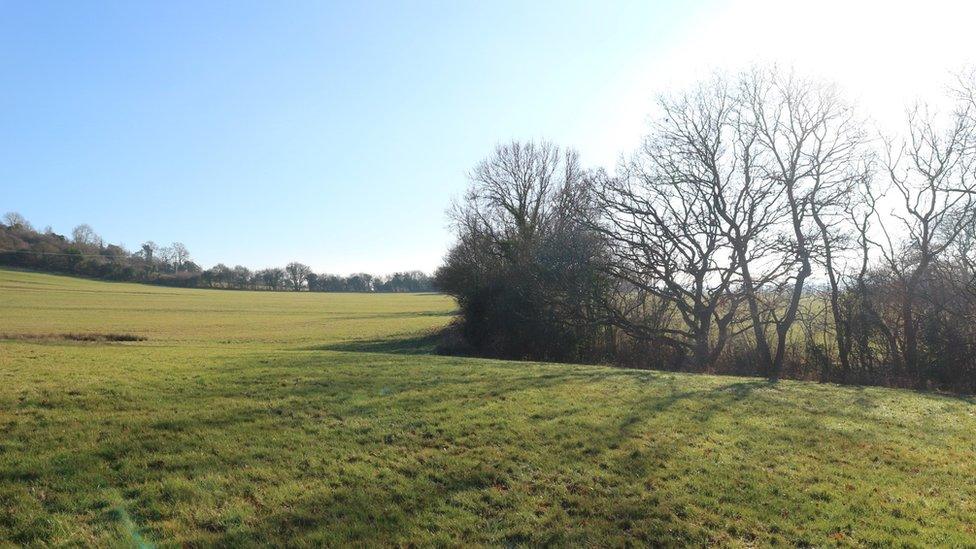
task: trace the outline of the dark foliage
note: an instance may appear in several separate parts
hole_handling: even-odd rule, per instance
[[[605,279],[597,267],[600,248],[597,240],[580,224],[587,198],[583,190],[583,174],[579,170],[574,152],[562,153],[550,143],[513,143],[498,147],[494,155],[480,164],[472,175],[475,184],[454,213],[459,238],[435,276],[437,288],[456,298],[462,314],[456,329],[472,352],[493,357],[563,361],[595,360],[604,356],[607,330],[598,313]]]
[[[432,277],[419,271],[402,272],[386,277],[358,274],[347,276],[316,274],[300,263],[289,264],[290,270],[275,268],[254,272],[242,266],[230,267],[220,264],[205,270],[192,261],[186,248],[179,242],[162,249],[152,242],[143,243],[138,252],[131,253],[120,246],[105,243],[86,225],[79,226],[71,239],[50,231],[38,232],[18,214],[10,213],[5,216],[6,224],[0,222],[0,265],[41,271],[67,274],[114,281],[129,281],[183,287],[264,290],[298,290],[344,292],[428,292],[433,290]]]

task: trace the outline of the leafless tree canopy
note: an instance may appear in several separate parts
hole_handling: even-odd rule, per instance
[[[102,240],[90,225],[86,224],[82,224],[75,227],[72,232],[73,242],[81,246],[88,247],[98,247],[102,245]]]
[[[286,277],[293,290],[300,291],[305,287],[312,270],[309,266],[298,262],[291,262],[285,267]]]
[[[611,360],[658,367],[763,374],[774,380],[783,375],[853,382],[976,387],[976,341],[976,331],[969,327],[976,311],[976,97],[972,74],[962,75],[951,92],[954,109],[942,117],[923,105],[909,111],[903,136],[877,136],[833,85],[772,69],[757,69],[730,77],[717,76],[683,93],[662,96],[644,142],[613,174],[580,168],[578,158],[547,143],[504,144],[471,172],[471,190],[454,212],[459,238],[437,280],[462,303],[463,325],[494,333],[473,342],[478,351],[493,354],[509,326],[524,330],[526,319],[508,323],[506,314],[529,302],[537,334],[565,325],[586,326],[591,360]],[[564,272],[550,263],[557,255],[538,253],[548,243],[561,241],[580,268]],[[586,308],[559,308],[569,295],[587,295]],[[965,341],[971,350],[945,357],[948,341]],[[560,231],[562,226],[573,226],[569,240]],[[528,281],[546,280],[545,291]],[[518,286],[515,297],[500,297]]]

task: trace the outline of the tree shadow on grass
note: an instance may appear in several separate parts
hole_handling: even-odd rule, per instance
[[[435,332],[405,336],[377,339],[348,341],[310,347],[309,350],[373,353],[412,355],[431,355],[436,354],[437,347],[441,336]]]

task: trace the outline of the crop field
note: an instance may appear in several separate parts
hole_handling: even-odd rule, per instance
[[[388,295],[184,290],[0,270],[0,543],[48,545],[297,545],[394,544],[443,545],[634,544],[751,546],[773,544],[883,546],[976,546],[976,403],[973,399],[886,389],[724,377],[435,356],[429,334],[452,320],[453,301],[435,294]]]

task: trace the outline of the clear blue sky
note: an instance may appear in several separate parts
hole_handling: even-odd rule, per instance
[[[433,270],[450,242],[444,211],[465,186],[465,172],[501,139],[546,137],[581,149],[585,162],[608,163],[629,142],[647,111],[628,112],[639,124],[613,124],[615,96],[676,33],[688,33],[701,9],[681,8],[682,2],[400,2],[28,2],[0,2],[0,212],[19,211],[36,225],[66,233],[79,223],[89,223],[108,241],[135,249],[143,240],[182,241],[204,267],[219,262],[260,267],[301,260],[324,272]]]

